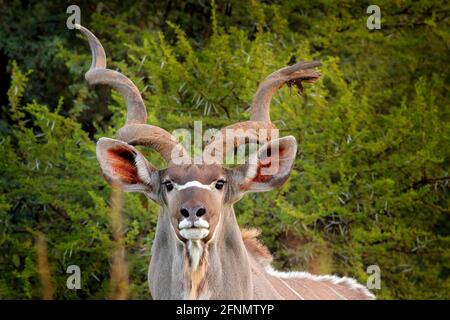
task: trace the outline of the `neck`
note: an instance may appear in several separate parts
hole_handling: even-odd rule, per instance
[[[169,219],[168,213],[161,210],[158,220],[157,228],[152,250],[152,256],[149,273],[150,288],[153,298],[158,299],[250,299],[252,295],[251,271],[247,254],[235,216],[233,206],[228,206],[221,214],[220,221],[211,240],[206,244],[201,241],[201,257],[198,261],[198,266],[193,266],[188,243],[184,243],[177,238]]]

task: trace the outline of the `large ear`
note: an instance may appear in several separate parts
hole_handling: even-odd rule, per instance
[[[122,141],[108,138],[101,138],[97,143],[96,154],[105,178],[111,185],[120,187],[123,191],[130,192],[142,192],[156,201],[156,196],[155,192],[157,181],[157,170],[152,166],[148,162],[142,154],[134,147]]]
[[[249,157],[247,163],[238,168],[240,172],[238,186],[242,192],[261,192],[271,190],[280,186],[288,179],[295,159],[297,148],[297,144],[296,139],[292,136],[289,136],[270,141],[265,144],[255,153]]]

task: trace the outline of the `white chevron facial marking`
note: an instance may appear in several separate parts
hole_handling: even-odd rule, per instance
[[[194,180],[195,181],[190,181],[184,184],[182,184],[172,183],[175,189],[179,191],[185,189],[192,187],[196,187],[208,190],[213,190],[215,183],[215,182],[212,183],[208,185],[203,184],[198,181]]]

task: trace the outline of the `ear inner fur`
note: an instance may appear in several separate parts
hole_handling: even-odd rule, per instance
[[[132,184],[136,184],[141,182],[140,177],[139,179],[137,168],[135,164],[134,156],[131,151],[122,147],[117,148],[109,150],[107,152],[108,161],[114,173],[125,183]]]

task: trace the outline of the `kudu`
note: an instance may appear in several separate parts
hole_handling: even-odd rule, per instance
[[[317,62],[304,62],[283,68],[273,73],[259,85],[251,105],[250,120],[225,127],[211,139],[205,150],[235,149],[241,141],[226,145],[220,135],[230,130],[253,129],[244,142],[264,143],[246,163],[231,169],[226,167],[219,161],[208,164],[195,162],[173,136],[163,129],[146,123],[146,109],[139,91],[132,81],[119,72],[107,69],[104,49],[96,37],[87,29],[78,25],[77,29],[81,30],[87,38],[92,52],[92,65],[84,77],[91,85],[106,84],[119,91],[124,97],[127,107],[127,122],[118,132],[116,139],[100,138],[97,144],[97,157],[106,180],[114,186],[119,186],[123,191],[141,192],[161,206],[149,269],[149,284],[152,297],[156,299],[374,299],[373,295],[364,287],[351,278],[331,276],[318,276],[303,272],[278,272],[271,267],[272,258],[268,250],[256,238],[259,233],[255,230],[239,230],[233,206],[245,193],[268,191],[280,186],[287,180],[296,155],[297,145],[295,137],[289,136],[273,140],[270,133],[276,128],[270,120],[269,110],[271,100],[277,89],[286,84],[295,84],[302,90],[302,81],[312,82],[321,77],[319,73],[310,69],[321,65]],[[161,170],[154,168],[133,145],[148,146],[160,153],[168,163],[168,168]],[[269,174],[263,174],[263,168],[274,165],[275,171]],[[186,162],[175,161],[174,155],[181,159]],[[270,132],[263,136],[262,131]]]

